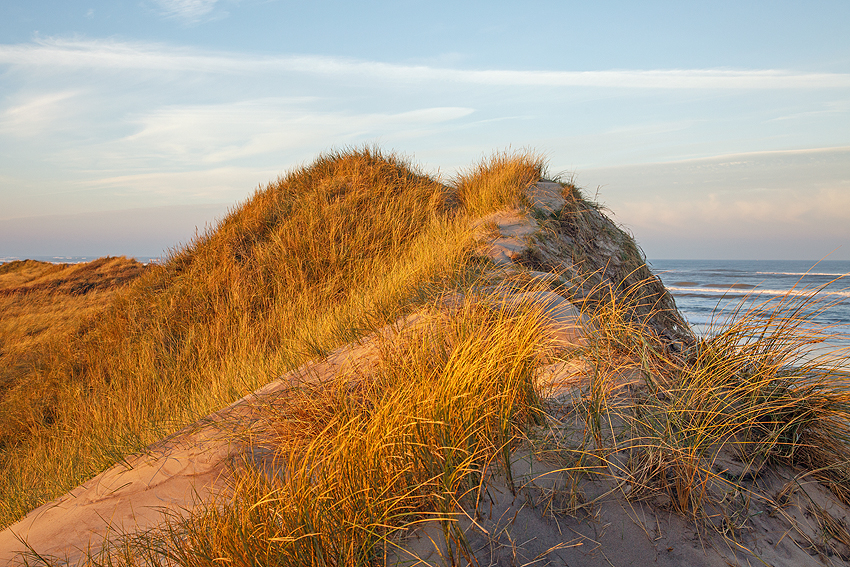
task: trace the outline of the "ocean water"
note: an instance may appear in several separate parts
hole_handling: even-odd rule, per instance
[[[697,334],[705,335],[732,316],[737,308],[743,311],[756,307],[767,312],[782,301],[813,299],[806,308],[813,325],[826,331],[832,336],[827,343],[819,346],[817,351],[822,353],[838,348],[850,348],[850,261],[822,261],[818,263],[803,261],[688,260],[649,260],[649,264],[653,272],[660,277],[673,296],[679,309]]]

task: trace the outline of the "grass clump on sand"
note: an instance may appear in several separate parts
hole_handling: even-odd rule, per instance
[[[109,301],[109,306],[88,316],[72,334],[43,344],[28,362],[7,378],[0,399],[0,526],[8,525],[31,509],[71,489],[122,458],[246,394],[288,370],[386,324],[429,300],[433,290],[444,289],[469,269],[473,245],[467,212],[455,189],[419,172],[403,159],[370,148],[328,154],[276,180],[234,210],[213,229],[172,254],[163,265],[149,267],[145,274]],[[476,182],[487,186],[476,191],[487,201],[487,191],[518,191],[511,184],[488,182],[489,177],[533,180],[541,165],[524,155],[513,159],[502,156],[492,161]]]
[[[793,290],[777,300],[765,301],[742,313],[740,309],[683,353],[670,354],[648,329],[629,320],[627,302],[616,303],[613,294],[608,304],[591,315],[592,323],[588,327],[590,346],[585,354],[593,367],[589,385],[578,407],[585,424],[584,442],[578,450],[583,455],[593,455],[606,464],[600,469],[625,486],[631,499],[654,500],[662,494],[675,510],[727,535],[745,527],[746,521],[733,527],[729,494],[745,495],[747,502],[759,500],[778,510],[777,495],[763,493],[756,484],[773,467],[785,467],[802,477],[814,476],[844,503],[850,505],[850,382],[848,353],[840,351],[818,356],[814,348],[829,340],[829,334],[813,325],[812,314],[820,308],[816,290],[802,293]]]
[[[269,467],[249,470],[238,479],[231,498],[214,501],[187,520],[174,519],[163,528],[126,542],[122,561],[147,564],[212,565],[223,563],[277,565],[379,565],[391,554],[396,556],[405,530],[423,522],[439,523],[446,542],[444,561],[451,565],[473,556],[457,520],[464,507],[475,507],[487,486],[485,478],[498,474],[510,476],[510,453],[529,424],[541,422],[540,407],[532,376],[548,340],[538,312],[526,305],[505,306],[500,296],[472,294],[450,309],[435,305],[424,311],[415,322],[380,347],[380,357],[353,374],[295,388],[269,403],[264,445],[276,453]]]

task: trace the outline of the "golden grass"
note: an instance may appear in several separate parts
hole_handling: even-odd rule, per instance
[[[174,517],[159,530],[125,537],[123,548],[87,558],[91,564],[211,565],[215,564],[376,565],[398,546],[407,528],[430,520],[442,525],[447,564],[470,555],[457,515],[475,506],[489,476],[498,475],[512,485],[511,450],[542,415],[532,377],[549,344],[538,314],[527,306],[509,309],[479,290],[481,265],[474,257],[470,220],[495,209],[523,207],[526,187],[542,175],[542,162],[532,154],[498,154],[446,186],[420,173],[403,160],[366,148],[326,155],[267,186],[218,225],[110,299],[105,309],[92,309],[73,333],[43,340],[27,367],[16,369],[0,403],[0,526],[10,523],[35,506],[62,493],[132,452],[248,393],[283,372],[420,309],[421,321],[381,345],[379,361],[355,374],[295,388],[267,405],[268,433],[258,448],[273,451],[273,466],[242,469],[232,490],[185,519]],[[592,300],[583,303],[588,345],[577,354],[593,368],[576,408],[585,430],[580,446],[560,448],[572,479],[581,471],[613,476],[634,500],[664,494],[675,510],[718,528],[724,486],[746,491],[744,479],[716,470],[717,457],[732,450],[754,474],[772,464],[803,467],[850,504],[850,399],[846,353],[830,360],[809,355],[825,337],[810,325],[816,295],[789,295],[777,303],[738,313],[704,339],[675,347],[648,324],[654,310],[665,310],[664,299],[640,290],[643,271],[633,268],[617,289],[588,274]],[[9,284],[19,288],[36,279],[31,273]],[[641,257],[634,244],[626,253]]]
[[[497,152],[490,158],[465,172],[460,173],[454,181],[459,201],[472,217],[479,217],[496,210],[509,209],[530,204],[525,190],[544,176],[545,162],[541,156],[530,151],[515,153]]]
[[[289,369],[383,325],[429,301],[437,291],[452,287],[474,268],[470,262],[473,246],[466,209],[458,205],[457,190],[422,174],[405,161],[371,148],[328,154],[274,182],[232,212],[218,226],[172,254],[163,266],[152,266],[142,277],[111,300],[107,308],[87,317],[73,334],[43,344],[26,367],[14,369],[13,386],[2,393],[0,412],[0,526],[8,525],[36,506],[63,493],[129,454],[241,397]],[[478,180],[491,190],[517,193],[517,188],[488,178],[532,180],[540,166],[522,157],[490,163]]]
[[[38,364],[40,354],[52,345],[61,343],[87,320],[105,308],[118,290],[142,274],[145,267],[134,260],[123,257],[103,258],[83,264],[54,264],[29,260],[11,262],[0,266],[0,380],[0,399],[6,398],[9,390],[28,386],[28,376],[33,365]],[[8,420],[3,425],[4,433],[0,435],[0,440],[5,440],[15,428]]]
[[[380,345],[381,358],[351,374],[296,387],[267,403],[265,436],[255,442],[275,455],[255,468],[240,469],[234,489],[184,518],[174,516],[156,531],[124,537],[123,545],[87,559],[90,564],[211,566],[219,563],[301,565],[381,565],[389,557],[405,557],[404,536],[422,522],[442,525],[442,541],[436,543],[448,565],[473,561],[459,519],[477,508],[481,496],[495,477],[512,486],[512,451],[541,429],[528,427],[547,421],[533,378],[535,369],[554,355],[539,313],[529,305],[504,307],[505,286],[484,294],[471,287],[458,299],[435,301],[416,322]],[[751,482],[769,466],[787,465],[809,470],[845,502],[850,456],[850,396],[846,374],[837,370],[838,361],[812,358],[808,349],[826,338],[810,321],[815,296],[787,296],[771,308],[764,304],[734,316],[686,353],[668,352],[656,336],[631,318],[628,299],[610,293],[611,302],[586,315],[589,344],[577,354],[590,361],[594,369],[575,408],[586,425],[581,445],[556,449],[566,468],[568,499],[580,502],[578,474],[612,476],[633,500],[666,494],[673,509],[730,538],[747,523],[734,508],[742,498],[769,500],[775,495],[759,494]],[[714,466],[724,452],[743,460],[745,473],[733,475]],[[831,538],[846,538],[846,530],[829,515],[816,516]],[[732,489],[738,500],[727,501]]]
[[[12,362],[39,348],[42,343],[53,341],[59,336],[71,331],[84,319],[108,304],[113,291],[102,291],[79,295],[61,295],[49,293],[37,293],[0,295],[0,311],[3,315],[0,319],[0,356],[4,360],[0,372],[7,372],[19,363]]]
[[[243,471],[230,497],[211,502],[187,519],[172,518],[164,527],[134,540],[129,538],[117,563],[179,565],[253,564],[338,566],[379,565],[400,543],[400,537],[409,528],[424,521],[441,523],[447,543],[446,560],[450,565],[471,553],[457,524],[462,505],[476,506],[488,476],[510,474],[509,454],[529,424],[539,422],[540,412],[532,375],[548,342],[538,311],[525,304],[506,307],[499,294],[468,294],[461,305],[448,309],[440,301],[427,308],[415,324],[382,345],[380,358],[362,372],[292,389],[269,404],[266,446],[275,451],[272,467]]]
[[[103,258],[79,265],[54,264],[29,260],[11,262],[0,266],[0,314],[0,371],[6,379],[10,379],[9,369],[23,363],[18,360],[28,353],[38,349],[43,343],[57,340],[57,337],[73,330],[87,317],[106,305],[116,290],[141,275],[145,267],[132,259],[120,258]],[[0,392],[7,380],[0,378]]]
[[[35,292],[57,293],[69,295],[82,295],[95,291],[112,290],[135,279],[144,271],[145,267],[134,260],[122,257],[103,257],[90,262],[75,264],[55,264],[31,260],[15,261],[0,266],[0,296],[31,294]]]
[[[73,329],[88,315],[107,304],[114,291],[141,275],[145,267],[132,259],[120,258],[103,258],[87,263],[74,265],[58,264],[28,260],[11,262],[0,266],[0,356],[8,356],[10,351],[30,351],[37,348],[40,343]],[[0,367],[6,368],[15,365],[7,362]]]

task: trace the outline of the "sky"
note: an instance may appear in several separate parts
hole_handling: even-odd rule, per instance
[[[121,0],[4,0],[0,5],[0,257],[109,255],[158,256],[185,243],[280,175],[331,150],[371,144],[402,155],[445,181],[495,152],[532,150],[546,156],[550,174],[574,182],[611,211],[615,220],[632,233],[649,258],[850,260],[850,1],[691,2],[447,1]]]

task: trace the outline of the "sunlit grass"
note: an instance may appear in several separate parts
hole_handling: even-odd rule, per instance
[[[132,259],[119,257],[101,259],[81,264],[54,264],[29,260],[11,262],[0,266],[0,449],[11,439],[27,433],[26,403],[19,403],[19,395],[33,387],[31,380],[54,346],[63,343],[111,303],[120,289],[143,273],[145,267]]]
[[[530,151],[515,153],[506,152],[497,153],[469,170],[458,175],[454,182],[457,189],[457,198],[465,209],[474,217],[479,217],[496,210],[516,208],[529,205],[526,190],[544,176],[545,162],[541,156]]]
[[[242,471],[231,495],[209,503],[187,519],[172,518],[164,527],[127,543],[122,561],[160,564],[211,565],[223,563],[293,565],[377,565],[401,544],[404,531],[424,521],[442,524],[448,563],[471,554],[457,520],[463,506],[475,506],[488,476],[509,476],[511,448],[522,438],[526,425],[540,421],[540,409],[533,382],[533,372],[547,346],[547,336],[538,311],[528,304],[505,305],[502,295],[470,293],[461,305],[447,308],[443,302],[434,303],[393,340],[381,342],[380,356],[358,372],[293,389],[267,403],[264,446],[275,451],[271,466]]]
[[[401,158],[366,148],[328,154],[270,184],[228,215],[219,225],[173,253],[164,265],[151,266],[143,276],[102,308],[83,317],[75,331],[39,346],[26,366],[16,367],[0,403],[0,526],[8,525],[33,508],[65,492],[131,453],[252,391],[286,371],[395,320],[476,271],[468,210],[460,206],[456,189],[423,174]],[[539,167],[522,156],[490,164],[480,180],[494,191],[519,192],[512,184],[487,182],[488,177],[533,179]]]
[[[812,354],[827,337],[811,324],[816,294],[790,294],[775,304],[740,310],[701,339],[680,328],[672,340],[659,333],[657,321],[680,322],[669,300],[647,285],[653,281],[633,240],[624,237],[622,274],[585,273],[586,281],[564,283],[558,290],[568,297],[579,289],[585,340],[569,352],[555,352],[536,308],[502,301],[519,279],[476,257],[471,221],[496,209],[529,207],[524,191],[543,174],[543,162],[533,154],[497,154],[445,186],[396,156],[368,148],[326,155],[260,190],[210,231],[150,269],[134,284],[79,315],[70,331],[39,339],[27,364],[13,369],[0,401],[0,526],[9,524],[35,506],[69,490],[129,454],[239,398],[289,370],[417,312],[394,338],[378,340],[378,358],[347,374],[295,386],[263,405],[264,435],[252,434],[256,450],[269,456],[259,467],[238,466],[233,486],[185,518],[175,516],[149,533],[131,534],[87,561],[96,564],[209,565],[217,564],[376,565],[403,546],[409,528],[428,522],[441,525],[447,565],[471,555],[458,518],[475,507],[489,480],[496,478],[513,490],[513,451],[535,435],[528,426],[554,423],[543,411],[534,369],[560,356],[581,361],[589,370],[572,406],[583,429],[578,446],[559,447],[571,477],[602,475],[615,480],[633,500],[665,495],[677,513],[714,525],[724,486],[740,486],[743,480],[717,470],[718,455],[733,451],[750,472],[783,465],[805,469],[850,504],[850,399],[846,352],[823,358]],[[565,223],[578,241],[594,242],[591,206],[570,186],[566,207],[545,222]],[[34,304],[20,308],[19,320],[42,308]],[[11,342],[23,346],[27,331]]]
[[[722,512],[724,499],[732,489],[770,502],[777,494],[759,494],[749,481],[770,466],[794,466],[815,476],[846,503],[850,454],[850,391],[836,359],[812,359],[807,351],[828,337],[811,325],[811,295],[741,312],[684,352],[672,350],[635,318],[627,297],[610,296],[610,302],[584,314],[587,343],[559,355],[536,306],[504,303],[509,286],[476,293],[474,286],[452,299],[434,301],[395,336],[378,341],[380,356],[330,380],[299,385],[264,403],[266,420],[254,447],[274,454],[257,468],[241,468],[233,489],[184,518],[174,516],[155,531],[126,537],[123,547],[109,547],[112,564],[211,565],[223,562],[293,565],[380,565],[388,557],[407,557],[404,537],[419,524],[442,525],[441,542],[435,542],[446,564],[459,564],[473,556],[459,519],[474,513],[492,480],[513,486],[513,453],[541,431],[540,425],[558,426],[542,407],[534,369],[562,355],[585,358],[592,367],[573,406],[586,429],[579,446],[560,446],[570,499],[579,509],[582,476],[612,478],[635,501],[666,494],[675,511],[728,536],[730,518]],[[716,459],[723,453],[737,455],[747,472],[736,477],[716,468]],[[824,513],[822,522],[836,521]]]

